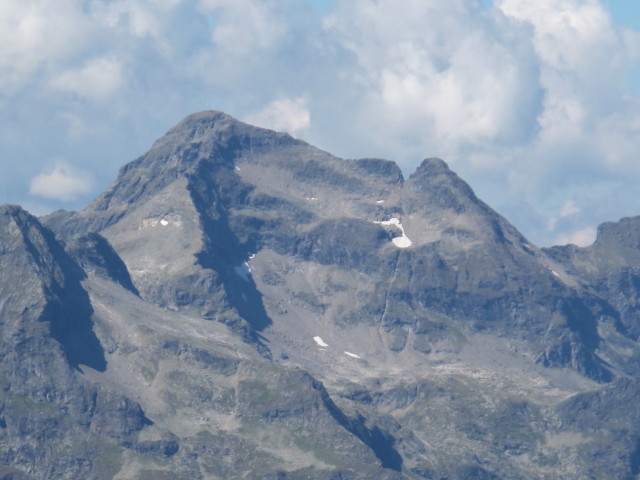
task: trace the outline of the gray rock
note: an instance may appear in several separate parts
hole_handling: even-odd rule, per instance
[[[441,159],[428,159],[406,180],[395,162],[379,159],[342,160],[288,135],[246,125],[220,112],[201,112],[181,121],[139,158],[122,168],[114,184],[81,212],[54,212],[39,221],[18,207],[0,207],[0,461],[6,478],[248,478],[281,479],[450,478],[454,479],[633,478],[640,470],[636,408],[640,367],[638,295],[640,288],[640,222],[636,218],[603,225],[593,246],[538,249],[476,195]]]

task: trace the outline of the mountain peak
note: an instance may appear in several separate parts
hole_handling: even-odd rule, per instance
[[[467,196],[472,196],[475,200],[476,198],[470,186],[453,171],[449,167],[445,161],[439,158],[426,158],[409,178],[420,184],[430,185],[446,183],[453,187],[461,189],[460,193],[463,193]]]
[[[292,146],[309,146],[304,142],[295,139],[289,135],[246,124],[220,111],[204,111],[188,116],[172,128],[162,137],[155,142],[147,153],[122,168],[119,174],[118,183],[133,173],[137,177],[141,175],[154,184],[164,185],[195,166],[199,161],[204,159],[229,168],[233,168],[238,157],[254,155]]]
[[[430,158],[425,158],[421,163],[412,176],[423,175],[430,175],[444,173],[452,173],[448,165],[445,161],[441,159],[436,157]]]
[[[161,153],[166,150],[173,151],[178,148],[205,146],[229,154],[248,147],[260,150],[266,148],[280,147],[287,144],[305,144],[287,134],[247,124],[221,111],[209,110],[189,115],[173,127],[162,137],[155,142],[150,152]]]
[[[181,138],[187,135],[191,136],[191,141],[197,141],[209,135],[213,132],[227,129],[234,125],[238,125],[242,123],[222,111],[208,110],[195,113],[188,116],[174,126],[162,137],[154,143],[161,144],[165,141],[174,137]]]
[[[640,216],[634,217],[625,217],[616,222],[605,222],[598,226],[596,241],[593,243],[599,246],[606,245],[620,247],[633,249],[637,249],[640,244]]]
[[[234,118],[222,111],[216,110],[203,110],[205,111],[196,112],[185,117],[178,125],[185,123],[200,122],[205,121],[210,122],[214,122],[218,120],[225,120],[238,121],[234,119]]]
[[[448,164],[439,158],[426,158],[410,177],[409,182],[412,189],[422,192],[423,199],[429,205],[447,209],[452,209],[459,213],[469,210],[474,210],[481,204],[484,211],[488,208],[478,199],[470,186],[449,168]]]
[[[406,182],[395,162],[373,158],[343,160],[283,133],[248,125],[216,110],[186,116],[148,151],[122,169],[116,183],[81,212],[57,212],[40,221],[17,206],[0,206],[0,436],[11,454],[10,467],[34,478],[266,478],[361,479],[602,477],[631,478],[638,470],[640,427],[640,254],[640,218],[603,225],[595,247],[552,256],[535,247],[501,216],[477,198],[470,187],[439,158],[427,158]]]
[[[23,264],[22,269],[28,267],[48,288],[55,284],[59,289],[69,282],[69,277],[74,278],[82,277],[82,273],[77,266],[67,255],[50,230],[42,225],[39,220],[21,207],[16,205],[0,205],[0,242],[7,251],[14,251],[14,256],[0,259],[0,266],[3,261],[15,261],[16,257],[15,252],[21,252]],[[5,265],[8,272],[16,269],[15,265],[11,266]]]
[[[7,217],[15,217],[21,215],[29,215],[21,206],[10,204],[0,205],[0,216]]]
[[[616,222],[606,222],[598,226],[597,237],[593,245],[587,249],[597,252],[597,256],[602,264],[635,267],[640,266],[640,217],[625,217]]]

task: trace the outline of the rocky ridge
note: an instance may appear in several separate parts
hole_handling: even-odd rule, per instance
[[[406,180],[395,163],[378,159],[342,160],[285,134],[246,125],[220,112],[203,112],[186,118],[153,145],[149,152],[122,168],[114,184],[81,212],[57,212],[39,220],[15,206],[0,210],[1,314],[3,338],[0,444],[8,447],[6,475],[30,478],[359,478],[633,478],[639,471],[637,412],[630,406],[638,395],[637,293],[640,252],[635,218],[602,226],[594,247],[538,249],[485,203],[440,159],[428,159]],[[38,451],[39,461],[23,453],[27,444]],[[38,404],[20,411],[16,404]],[[60,441],[47,442],[53,431]]]

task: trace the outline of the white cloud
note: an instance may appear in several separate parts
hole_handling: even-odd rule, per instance
[[[30,76],[36,73],[41,66],[65,60],[81,52],[88,44],[87,40],[90,30],[87,19],[82,15],[77,0],[61,0],[54,2],[47,2],[43,0],[25,0],[18,2],[10,0],[0,0],[0,85],[5,95],[19,89]]]
[[[118,60],[111,58],[99,58],[91,61],[78,70],[68,71],[59,75],[52,80],[52,86],[59,89],[68,91],[86,99],[93,100],[104,100],[116,92],[124,83],[124,77],[123,66]]]
[[[94,3],[92,6],[95,16],[99,16],[111,28],[116,28],[121,25],[125,25],[134,36],[140,38],[147,36],[158,38],[164,36],[163,27],[163,14],[179,4],[181,0],[171,1],[165,1],[143,2],[136,0],[117,0],[106,3]]]
[[[560,217],[562,218],[570,216],[577,214],[581,212],[581,208],[572,200],[568,200],[564,205],[560,213]]]
[[[584,85],[615,77],[615,70],[637,53],[637,36],[628,31],[615,28],[609,15],[603,4],[595,0],[540,0],[533,2],[522,0],[496,0],[496,5],[507,16],[529,24],[533,27],[533,43],[542,61],[547,68],[560,72],[571,72],[581,75]]]
[[[70,165],[64,162],[58,162],[53,168],[34,177],[30,183],[29,194],[62,201],[70,201],[75,200],[78,196],[87,194],[91,192],[93,186],[93,182],[90,174],[74,168]]]
[[[501,16],[484,14],[474,2],[444,2],[432,0],[415,0],[404,2],[401,9],[391,0],[382,0],[376,3],[360,0],[351,3],[331,19],[327,26],[355,56],[357,63],[351,67],[363,87],[365,118],[369,118],[371,137],[381,144],[390,144],[406,165],[410,161],[407,157],[407,138],[425,154],[453,157],[469,146],[482,146],[488,143],[502,145],[517,144],[535,133],[541,95],[533,49],[527,37]],[[382,121],[377,125],[373,124],[376,118]]]
[[[305,98],[299,98],[293,99],[284,98],[273,101],[261,110],[247,116],[246,121],[252,124],[279,131],[285,131],[294,135],[306,129],[310,126],[310,114]]]
[[[344,157],[387,157],[399,162],[409,174],[425,156],[441,156],[475,188],[480,197],[503,212],[535,242],[544,244],[599,222],[640,213],[640,198],[635,193],[640,177],[640,93],[627,88],[628,73],[640,63],[639,33],[616,26],[599,0],[494,0],[495,8],[484,9],[474,0],[406,0],[400,5],[391,0],[337,2],[332,14],[324,17],[294,0],[55,0],[0,0],[0,163],[0,201],[22,202],[18,188],[45,168],[43,159],[59,156],[95,175],[97,190],[105,187],[120,165],[142,153],[152,141],[188,113],[213,107],[260,125],[294,133],[328,151]],[[19,167],[5,159],[24,158]]]
[[[200,0],[200,7],[204,12],[215,14],[214,23],[211,39],[216,46],[231,55],[242,55],[253,54],[271,48],[285,32],[285,25],[281,16],[277,14],[277,2],[269,0],[262,1],[246,0]]]
[[[559,245],[573,244],[579,246],[583,247],[591,245],[595,241],[596,235],[596,229],[592,227],[587,227],[572,232],[560,234],[555,240],[554,244]]]
[[[547,230],[550,232],[555,232],[560,222],[564,220],[565,224],[567,219],[581,213],[582,209],[572,200],[568,200],[562,207],[557,215],[551,216],[547,221]],[[566,236],[566,234],[562,234],[562,235]]]

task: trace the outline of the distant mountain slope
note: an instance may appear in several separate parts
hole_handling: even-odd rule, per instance
[[[581,248],[571,245],[547,249],[548,253],[562,263],[598,295],[610,304],[615,313],[608,329],[613,340],[607,343],[605,350],[610,362],[624,366],[623,370],[634,375],[640,374],[635,350],[635,346],[640,337],[640,217],[622,218],[619,222],[608,222],[599,226],[596,240],[591,247]]]
[[[445,315],[467,327],[540,343],[535,357],[548,366],[571,366],[595,379],[607,380],[612,377],[595,354],[600,342],[595,319],[603,310],[558,263],[530,244],[506,221],[475,196],[471,189],[438,159],[427,159],[406,182],[395,163],[377,160],[344,161],[289,136],[244,124],[220,112],[204,112],[188,117],[155,143],[148,153],[123,168],[114,184],[85,210],[68,218],[58,230],[64,235],[98,231],[107,238],[124,261],[141,296],[161,306],[200,308],[203,316],[260,332],[272,323],[274,314],[265,310],[264,301],[270,298],[257,290],[254,277],[238,275],[251,255],[258,254],[251,263],[259,264],[262,252],[272,252],[290,259],[355,270],[366,277],[372,288],[362,309],[342,304],[340,318],[325,318],[331,325],[360,316],[384,330],[386,346],[396,351],[404,350],[411,333],[418,334],[418,349],[428,349],[428,330],[452,327],[432,318]],[[410,248],[397,248],[401,226]],[[317,300],[337,307],[337,298]],[[400,225],[384,224],[396,217]]]
[[[99,466],[108,452],[124,442],[135,443],[135,434],[146,426],[148,421],[137,403],[109,389],[85,381],[79,373],[86,367],[99,372],[106,369],[105,354],[93,330],[91,317],[92,309],[87,293],[80,284],[84,274],[54,238],[52,233],[41,226],[38,220],[17,206],[1,206],[0,211],[0,290],[2,294],[0,301],[0,435],[0,462],[5,470],[0,472],[8,479],[21,472],[25,478],[89,478],[100,471]]]
[[[394,162],[378,159],[342,160],[285,134],[246,125],[221,112],[203,112],[187,117],[156,142],[146,154],[122,168],[114,184],[81,212],[57,212],[39,220],[17,207],[0,208],[0,323],[3,335],[0,401],[0,445],[6,445],[0,474],[29,478],[204,478],[324,479],[413,478],[633,478],[638,473],[640,432],[634,400],[640,394],[636,266],[640,253],[635,219],[604,225],[594,247],[538,249],[480,199],[441,159],[428,159],[406,180]]]

